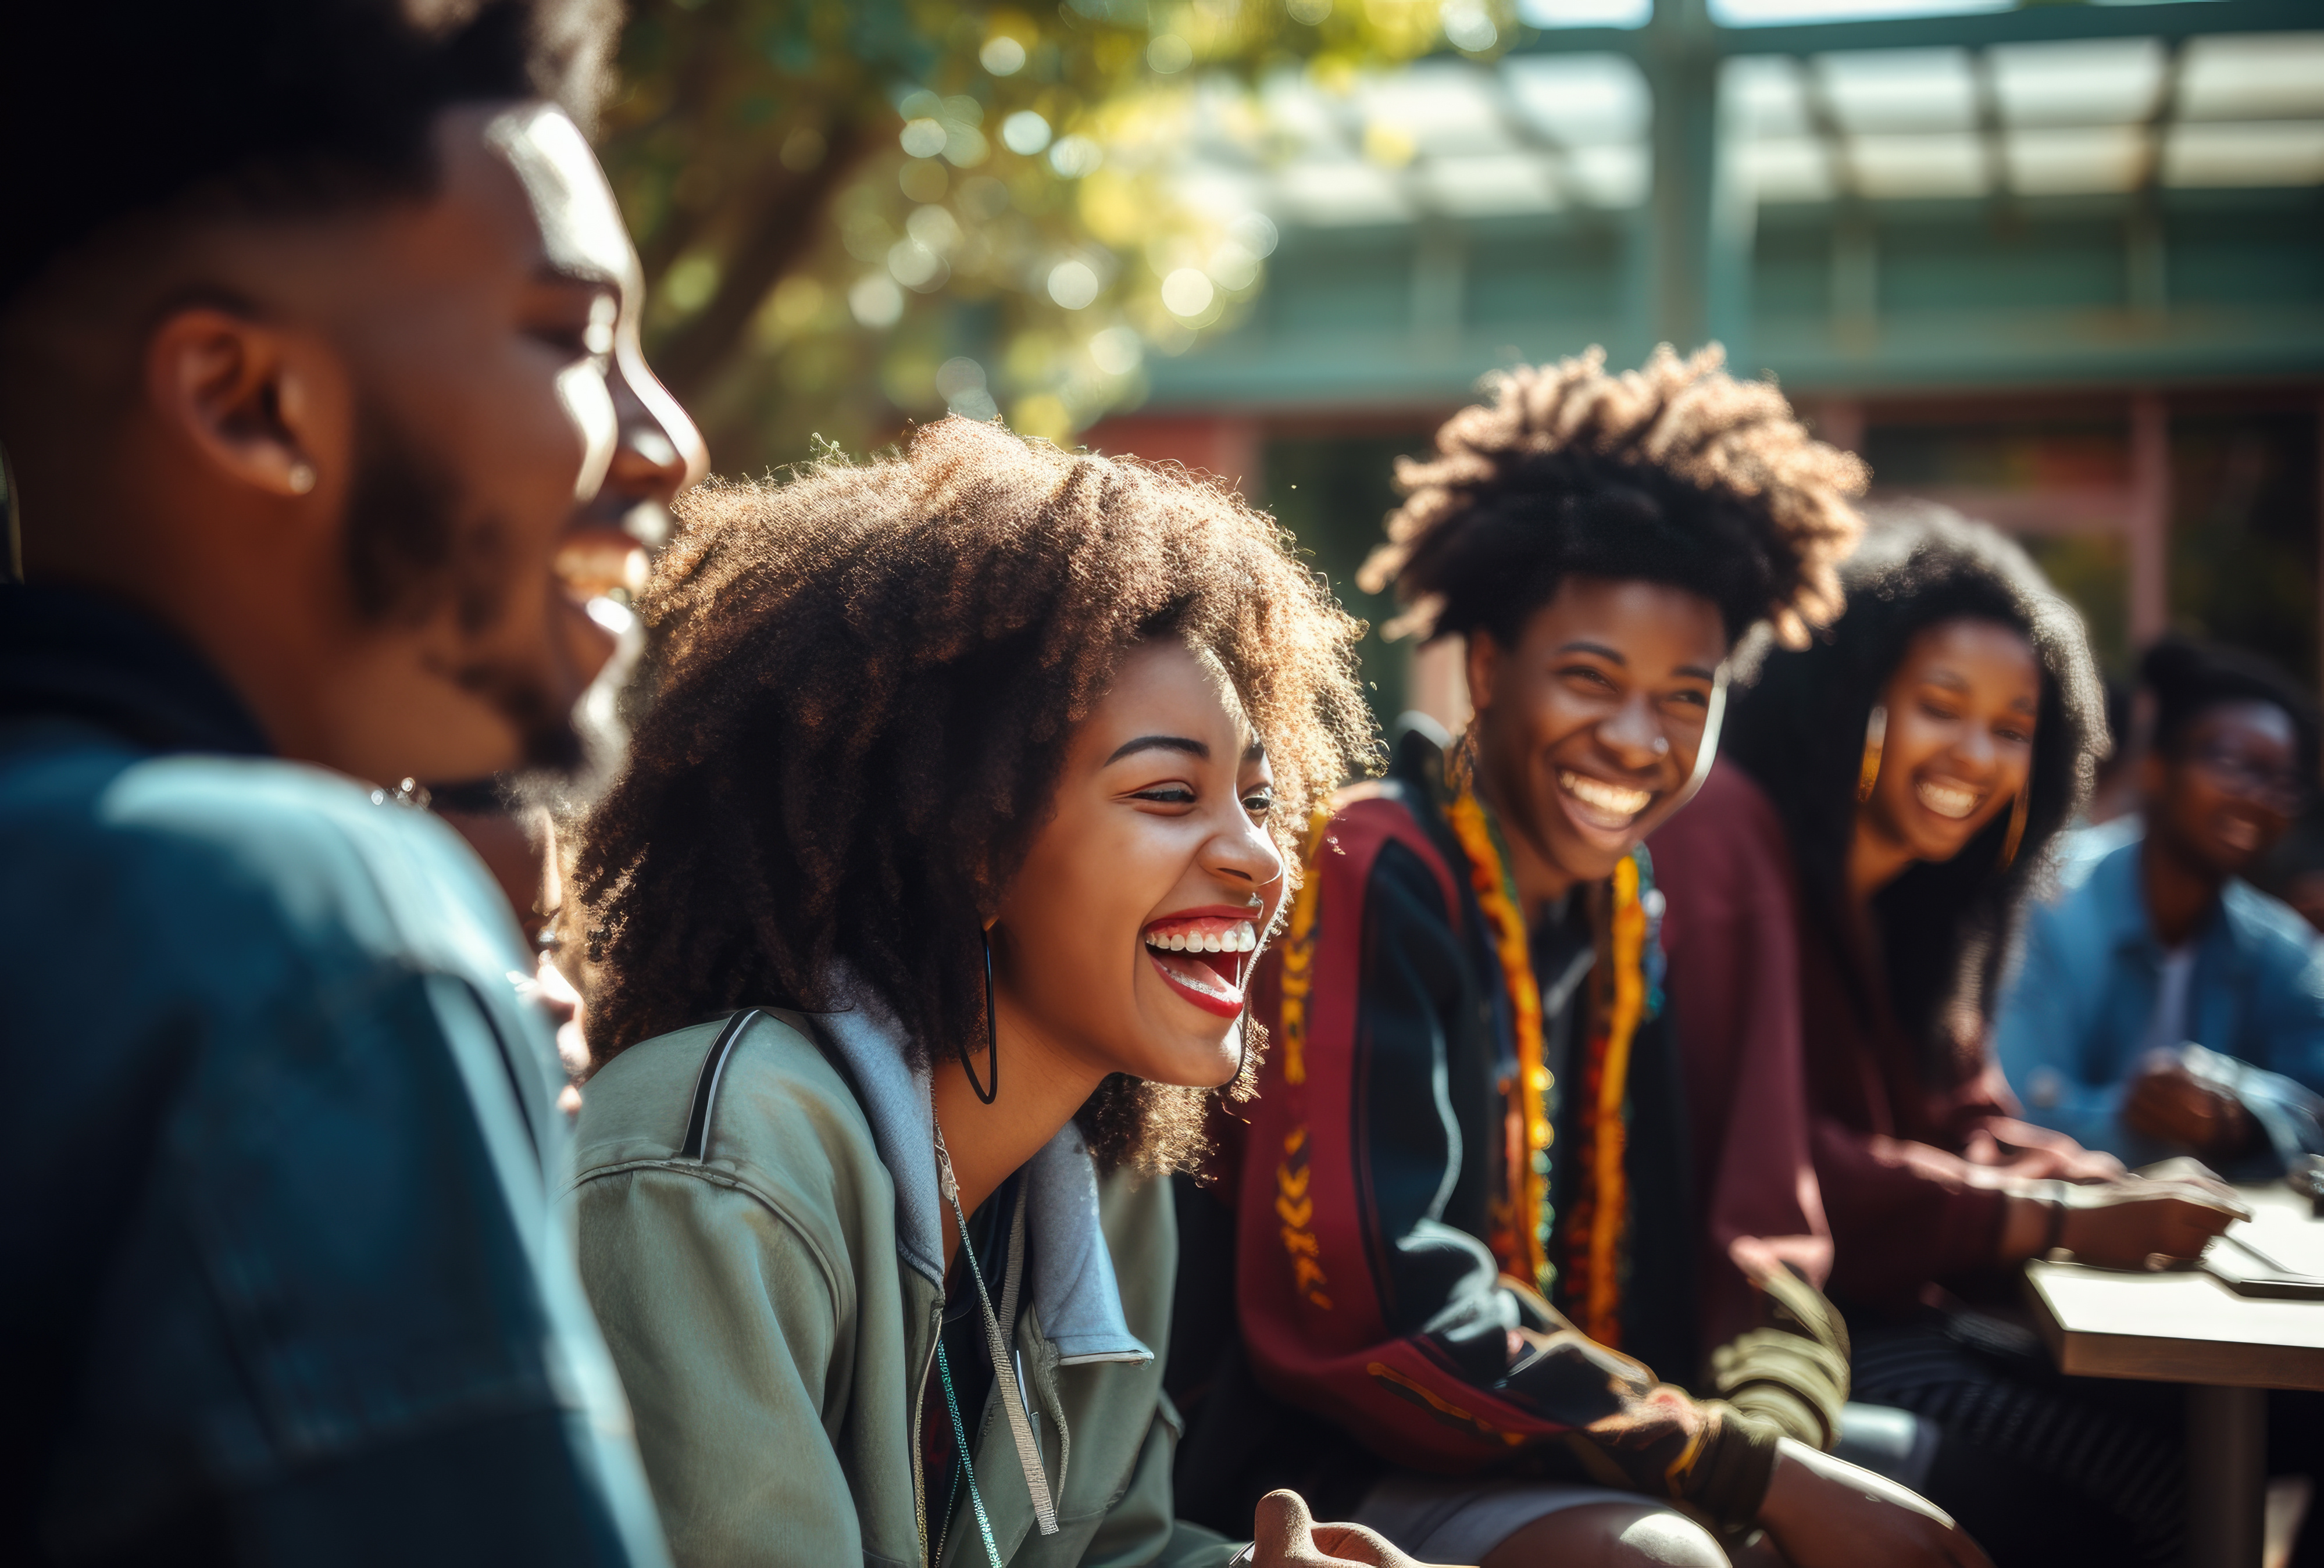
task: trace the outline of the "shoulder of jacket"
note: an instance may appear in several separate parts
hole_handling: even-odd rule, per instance
[[[2287,968],[2303,968],[2319,957],[2319,936],[2303,917],[2287,904],[2241,879],[2230,880],[2223,892],[2223,904],[2238,937],[2238,945],[2264,952]]]
[[[585,1084],[573,1154],[576,1184],[623,1170],[654,1167],[720,1185],[743,1187],[788,1209],[826,1210],[888,1180],[869,1122],[844,1075],[813,1039],[804,1016],[757,1010],[730,1042],[724,1038],[734,1017],[724,1018],[644,1040],[614,1056]]]
[[[1353,859],[1359,871],[1367,871],[1382,846],[1394,840],[1416,848],[1432,864],[1443,859],[1409,799],[1406,787],[1395,779],[1377,779],[1348,786],[1334,796],[1329,822],[1318,851],[1318,859],[1328,853]]]
[[[1756,888],[1787,886],[1794,874],[1790,839],[1773,801],[1762,786],[1739,766],[1723,760],[1715,762],[1701,790],[1638,847],[1648,854],[1658,881],[1694,892],[1706,880]]]
[[[1311,873],[1325,877],[1333,899],[1351,897],[1370,885],[1386,847],[1394,843],[1410,853],[1436,888],[1456,926],[1461,918],[1461,876],[1412,802],[1407,786],[1393,779],[1366,781],[1341,791],[1323,835],[1313,846],[1309,862]]]
[[[279,983],[312,989],[318,976],[382,964],[455,973],[493,986],[528,963],[520,935],[489,872],[446,824],[319,768],[270,759],[167,755],[62,771],[42,782],[20,774],[0,797],[0,881],[24,914],[34,917],[65,892],[92,918],[50,936],[60,944],[134,945],[143,968],[172,974],[194,992],[214,992],[226,980],[244,993]],[[171,918],[124,931],[116,927],[160,907]],[[92,748],[78,758],[83,765],[119,761]]]

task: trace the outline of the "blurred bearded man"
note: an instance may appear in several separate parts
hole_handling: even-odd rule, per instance
[[[523,988],[532,966],[486,872],[447,828],[403,803],[403,781],[567,765],[578,751],[568,715],[613,646],[587,613],[579,567],[616,556],[702,468],[699,438],[639,357],[637,259],[582,131],[604,78],[614,19],[597,0],[124,0],[1,11],[0,419],[23,584],[0,588],[0,1157],[19,1196],[0,1225],[0,1328],[17,1357],[0,1389],[0,1561],[654,1563],[664,1553],[619,1392],[549,1205],[565,1161],[552,1030]]]

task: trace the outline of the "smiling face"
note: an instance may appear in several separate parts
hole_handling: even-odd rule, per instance
[[[1531,615],[1515,648],[1503,649],[1489,633],[1480,632],[1470,648],[1468,666],[1483,789],[1513,842],[1522,885],[1531,880],[1536,893],[1563,891],[1550,883],[1600,880],[1680,804],[1703,750],[1717,669],[1729,650],[1720,613],[1711,601],[1683,589],[1651,582],[1568,576],[1549,604]],[[1524,875],[1528,859],[1538,874]]]
[[[1987,621],[1956,620],[1925,628],[1914,636],[1882,696],[1886,721],[1878,772],[1870,798],[1858,808],[1857,830],[1914,861],[1947,862],[2013,803],[2030,776],[2042,687],[2039,663],[2025,636],[2011,628]]]
[[[374,219],[370,262],[312,309],[346,358],[352,400],[351,450],[314,452],[318,504],[343,504],[356,603],[375,624],[357,665],[359,689],[337,706],[341,724],[397,732],[350,748],[392,747],[421,777],[464,778],[523,762],[555,762],[570,746],[567,714],[610,655],[613,639],[587,612],[594,596],[637,579],[641,546],[667,533],[665,506],[706,463],[696,429],[643,363],[637,333],[642,301],[639,265],[603,174],[577,128],[558,108],[538,105],[452,110],[438,124],[444,192],[436,201]]]
[[[2209,872],[2220,878],[2240,874],[2284,835],[2303,798],[2296,731],[2290,715],[2273,703],[2239,700],[2213,706],[2189,725],[2170,756],[2151,756],[2144,765],[2147,810],[2154,832]]]
[[[1061,771],[1052,815],[1036,837],[990,932],[1002,1033],[1027,1032],[1095,1075],[1123,1073],[1160,1084],[1211,1086],[1232,1077],[1241,1051],[1238,1018],[1259,939],[1282,901],[1285,866],[1266,826],[1270,805],[1270,770],[1240,702],[1217,663],[1172,638],[1143,644],[1127,659],[1110,692],[1074,733]]]

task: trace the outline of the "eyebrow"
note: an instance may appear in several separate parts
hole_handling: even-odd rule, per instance
[[[1142,751],[1155,749],[1176,752],[1207,761],[1212,753],[1207,743],[1192,738],[1157,734],[1135,738],[1121,746],[1106,760],[1104,766],[1108,766]]]
[[[1922,678],[1924,683],[1956,692],[1969,692],[1971,688],[1970,683],[1957,672],[1940,667]],[[2008,704],[2013,712],[2038,714],[2039,706],[2037,700],[2016,697]]]
[[[1562,645],[1555,650],[1559,653],[1583,652],[1594,654],[1618,665],[1627,666],[1628,660],[1623,654],[1612,648],[1585,640],[1575,640]]]
[[[1575,640],[1561,646],[1556,651],[1561,654],[1578,651],[1593,654],[1627,669],[1628,661],[1626,656],[1610,647],[1585,640]],[[1674,668],[1674,674],[1715,683],[1717,675],[1713,669],[1688,665]]]

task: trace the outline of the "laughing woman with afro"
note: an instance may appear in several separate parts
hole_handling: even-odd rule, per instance
[[[920,431],[900,456],[696,493],[641,605],[658,680],[626,772],[588,823],[579,872],[598,967],[576,1164],[581,1269],[628,1392],[649,1476],[680,1564],[1223,1565],[1237,1545],[1174,1519],[1169,1462],[1176,1419],[1161,1390],[1176,1242],[1165,1171],[1193,1160],[1208,1104],[1246,1084],[1257,1054],[1242,1030],[1240,986],[1287,894],[1292,835],[1312,799],[1369,757],[1371,731],[1351,670],[1356,631],[1261,513],[1181,473],[1056,449],[956,418]],[[1312,1524],[1288,1493],[1260,1504],[1256,1563],[1283,1568],[1407,1561],[1363,1530]]]

